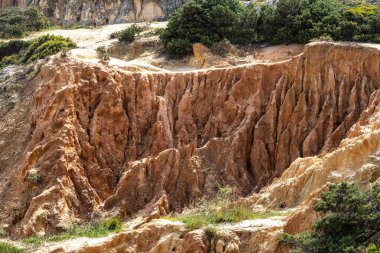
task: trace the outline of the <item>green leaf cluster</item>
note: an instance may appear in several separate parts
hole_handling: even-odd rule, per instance
[[[76,47],[76,43],[69,38],[65,38],[61,36],[49,35],[45,35],[36,39],[28,41],[17,40],[13,40],[4,43],[0,43],[0,69],[10,65],[28,63],[40,59],[42,59],[50,55],[52,55],[64,50],[68,50]]]
[[[111,39],[116,39],[116,37],[119,41],[120,42],[125,42],[130,43],[134,41],[136,37],[136,36],[140,36],[138,35],[149,27],[147,26],[143,26],[134,24],[129,27],[121,31],[115,32],[110,35]]]
[[[237,0],[190,0],[170,16],[167,28],[160,34],[160,38],[168,52],[177,56],[183,56],[192,52],[192,45],[197,42],[210,46],[223,40],[227,40],[235,44],[241,44],[267,42],[275,44],[282,43],[306,43],[318,38],[330,37],[334,40],[380,42],[380,6],[360,0],[278,0],[275,5],[261,4],[251,4],[245,7]]]
[[[0,252],[3,253],[20,253],[24,252],[23,250],[16,247],[8,243],[2,242],[0,242]]]
[[[50,25],[49,20],[38,10],[34,7],[28,7],[26,8],[14,8],[0,9],[0,38],[20,38],[26,36],[29,32],[42,30],[48,28]]]
[[[191,53],[192,44],[200,42],[208,46],[227,38],[231,43],[243,43],[254,35],[253,29],[247,26],[242,24],[246,22],[249,23],[255,19],[255,12],[248,13],[240,2],[236,0],[190,0],[175,12],[170,17],[167,27],[160,35],[161,39],[169,53],[180,56]]]
[[[314,224],[313,232],[307,233],[303,233],[296,235],[292,235],[286,234],[280,242],[290,245],[294,252],[321,253],[379,252],[380,242],[380,186],[376,185],[372,189],[365,191],[360,191],[355,184],[342,183],[329,186],[329,191],[321,195],[321,199],[315,206],[315,210],[325,216]]]

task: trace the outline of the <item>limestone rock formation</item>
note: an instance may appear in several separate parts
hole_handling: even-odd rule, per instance
[[[25,4],[23,0],[0,0],[0,8],[17,7],[21,7],[25,5],[23,4]]]
[[[298,207],[296,212],[291,216],[285,227],[285,231],[292,233],[298,233],[306,230],[310,230],[315,221],[320,218],[314,210],[314,205],[322,192],[327,190],[328,184],[342,182],[354,182],[361,188],[367,188],[376,183],[380,183],[380,168],[379,164],[380,158],[380,144],[379,140],[380,128],[380,93],[377,89],[370,97],[367,110],[363,111],[359,120],[350,130],[347,134],[346,138],[342,141],[337,149],[329,153],[321,154],[317,157],[298,158],[283,174],[270,185],[264,188],[261,192],[250,197],[250,201],[253,201],[255,205],[261,205],[267,207]]]
[[[101,65],[93,65],[56,57],[42,67],[34,81],[37,88],[33,94],[34,99],[28,118],[31,128],[28,144],[22,147],[25,153],[20,163],[2,168],[3,173],[13,175],[12,183],[0,193],[0,220],[8,225],[8,231],[20,236],[51,233],[78,221],[84,221],[106,214],[118,215],[124,218],[139,213],[149,220],[172,211],[179,211],[197,198],[216,195],[218,185],[231,185],[239,195],[246,196],[268,184],[298,158],[319,155],[323,158],[307,158],[299,165],[294,164],[282,177],[292,177],[311,164],[310,159],[322,159],[335,169],[339,162],[350,161],[350,156],[331,162],[325,154],[337,149],[353,125],[375,107],[380,83],[380,52],[377,48],[359,46],[315,43],[306,46],[304,53],[287,61],[269,64],[254,64],[232,68],[183,73],[133,72]],[[300,188],[285,189],[272,191],[282,195],[265,198],[264,193],[256,203],[277,206],[280,200],[290,206],[298,204],[320,186],[300,181]],[[375,141],[369,150],[359,149],[369,156],[376,146]],[[7,178],[0,178],[0,185],[8,185]]]
[[[168,14],[183,4],[187,0],[103,0],[99,1],[85,0],[65,0],[61,1],[51,0],[0,0],[0,7],[2,8],[14,6],[35,6],[45,13],[44,14],[59,24],[75,24],[100,25],[111,23],[149,21],[166,18]]]

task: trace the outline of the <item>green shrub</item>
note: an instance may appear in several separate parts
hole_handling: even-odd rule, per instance
[[[40,182],[41,178],[40,172],[37,170],[32,172],[31,172],[27,175],[26,180],[29,182],[34,183],[36,184]]]
[[[142,32],[147,29],[148,26],[143,26],[134,24],[129,27],[128,28],[121,31],[115,32],[111,34],[110,38],[112,39],[116,39],[116,38],[121,42],[127,42],[129,43],[134,41],[136,36],[139,36],[141,32]]]
[[[0,242],[0,252],[3,253],[21,253],[24,251],[20,249],[19,249],[12,245],[4,242]]]
[[[36,39],[28,41],[13,40],[5,43],[0,43],[0,69],[10,65],[25,63],[29,63],[35,60],[44,58],[47,56],[55,54],[62,51],[66,51],[75,47],[76,47],[76,43],[71,40],[71,39],[60,36],[49,35],[45,35]]]
[[[339,34],[342,17],[343,6],[338,0],[279,0],[275,9],[271,11],[268,11],[262,15],[270,15],[270,17],[263,17],[263,19],[268,21],[266,29],[270,29],[270,32],[264,36],[264,40],[268,40],[274,43],[307,43],[312,39],[327,35],[334,36],[333,38]]]
[[[24,36],[33,31],[38,31],[49,27],[49,22],[47,18],[39,11],[34,7],[29,7],[27,8],[9,8],[0,10],[0,38],[19,38]]]
[[[165,47],[169,53],[178,56],[182,56],[191,53],[192,49],[192,44],[199,42],[209,46],[226,38],[233,43],[244,43],[245,36],[240,35],[245,34],[252,35],[252,29],[244,29],[248,27],[243,23],[247,14],[246,10],[238,0],[191,0],[175,11],[170,18],[166,29],[161,33],[160,37]]]
[[[377,252],[380,245],[380,186],[376,185],[370,190],[362,192],[353,184],[343,183],[329,186],[329,191],[321,195],[321,199],[315,206],[316,211],[321,213],[325,216],[314,224],[313,232],[307,233],[303,233],[296,235],[285,234],[280,242],[289,245],[296,252],[334,253],[347,252]]]
[[[154,36],[155,35],[161,36],[165,30],[165,28],[155,28],[153,32]]]
[[[0,43],[0,62],[5,56],[9,56],[11,55],[20,53],[22,50],[26,50],[29,47],[30,43],[26,41],[18,40],[13,40],[6,43]]]
[[[219,232],[215,226],[211,225],[210,225],[206,227],[205,226],[204,231],[205,233],[208,238],[213,238],[219,235]]]
[[[61,51],[66,49],[70,49],[76,47],[76,43],[69,38],[65,38],[61,36],[49,35],[45,35],[38,38],[32,42],[25,54],[23,58],[22,62],[26,63],[30,63],[32,61],[45,58],[47,56],[55,54]]]
[[[380,253],[380,246],[376,246],[375,244],[372,244],[368,245],[366,249],[366,253]]]
[[[192,53],[192,44],[197,43],[202,43],[209,47],[225,39],[235,44],[241,44],[263,42],[269,42],[274,44],[283,43],[307,43],[316,38],[326,38],[330,37],[335,40],[376,42],[380,41],[380,6],[359,0],[278,0],[273,4],[255,3],[244,7],[236,0],[190,0],[171,15],[166,29],[160,33],[160,38],[166,49],[171,55],[182,56]]]
[[[102,60],[106,61],[110,60],[110,56],[106,47],[104,46],[100,46],[96,49],[97,55],[97,57]]]
[[[133,29],[128,28],[121,32],[118,38],[119,41],[122,42],[127,42],[129,43],[134,41],[135,39],[136,34],[135,33]]]
[[[117,232],[121,230],[121,226],[122,226],[121,222],[119,218],[109,218],[111,219],[107,219],[101,222],[101,227],[108,231]]]
[[[20,63],[20,61],[19,57],[15,54],[12,55],[3,57],[3,58],[0,63],[0,69],[1,69],[7,66],[12,65],[16,65]]]

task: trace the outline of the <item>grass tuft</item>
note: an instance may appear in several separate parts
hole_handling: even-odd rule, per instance
[[[186,227],[190,230],[198,229],[211,224],[215,225],[222,223],[236,223],[245,220],[264,219],[276,216],[286,216],[288,213],[272,211],[254,211],[248,207],[238,206],[240,205],[228,208],[213,209],[209,209],[205,211],[197,212],[192,212],[179,215],[175,217],[163,217],[166,219],[170,219],[174,221],[180,221],[184,223]]]
[[[83,226],[74,226],[70,228],[64,232],[56,235],[40,237],[35,236],[27,238],[23,240],[24,243],[38,247],[42,245],[46,242],[56,242],[68,240],[81,237],[96,238],[103,237],[111,233],[116,233],[121,231],[122,224],[119,218],[110,218],[94,224],[90,224]]]
[[[23,250],[16,247],[8,243],[2,242],[0,242],[0,252],[3,253],[22,253],[23,251]]]
[[[208,238],[213,238],[219,235],[220,232],[219,232],[215,226],[211,225],[208,226],[204,228],[205,233]]]
[[[240,204],[231,205],[233,190],[227,186],[223,188],[218,186],[219,187],[217,199],[213,201],[203,201],[200,206],[196,211],[186,212],[175,216],[163,217],[162,218],[174,221],[180,221],[184,223],[187,229],[192,230],[198,229],[204,227],[211,229],[207,226],[223,223],[236,223],[245,220],[264,219],[276,216],[286,216],[290,213],[275,211],[259,211],[253,210],[248,206]]]

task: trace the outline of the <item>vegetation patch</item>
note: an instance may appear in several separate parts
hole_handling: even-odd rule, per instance
[[[37,170],[35,171],[33,171],[28,174],[26,178],[27,181],[33,183],[37,184],[38,183],[41,181],[41,176],[39,171]]]
[[[342,183],[329,186],[329,191],[321,195],[321,200],[316,203],[315,210],[325,216],[315,223],[312,233],[303,233],[295,235],[285,234],[280,243],[290,246],[294,252],[304,253],[308,252],[315,253],[352,253],[357,252],[376,253],[380,253],[380,186],[376,185],[372,189],[365,191],[361,191],[354,184]]]
[[[104,46],[99,46],[96,50],[97,56],[100,60],[109,61],[110,59],[110,55],[106,47]]]
[[[49,35],[45,35],[36,39],[28,41],[14,40],[8,42],[0,43],[0,69],[10,65],[14,65],[26,63],[29,63],[36,60],[45,58],[46,57],[57,53],[61,51],[68,50],[76,47],[77,46],[75,42],[68,38],[65,38],[61,36]]]
[[[180,221],[184,223],[187,229],[192,230],[222,223],[236,223],[245,220],[263,219],[278,216],[286,216],[290,213],[273,211],[255,211],[247,205],[239,203],[234,203],[232,206],[232,189],[228,187],[224,187],[219,189],[218,197],[213,201],[203,201],[196,211],[185,212],[176,216],[164,217],[162,218],[176,221]]]
[[[26,36],[30,32],[37,31],[48,28],[50,26],[49,21],[41,12],[34,7],[29,7],[27,8],[12,8],[0,9],[0,38],[20,38]]]
[[[219,236],[221,234],[218,230],[214,225],[208,225],[208,226],[204,228],[204,231],[207,237],[212,238]]]
[[[2,242],[0,242],[0,252],[3,253],[20,253],[24,252],[23,250],[16,247],[8,243]]]
[[[255,17],[252,17],[253,12],[248,11],[238,0],[190,0],[171,15],[166,29],[161,33],[160,37],[168,52],[173,55],[182,56],[192,52],[192,44],[201,42],[208,47],[224,39],[226,39],[233,43],[245,43],[252,39],[255,35],[254,30],[247,24],[255,20]]]
[[[146,30],[149,26],[149,24],[143,26],[134,24],[129,27],[128,28],[121,31],[115,32],[110,35],[111,39],[118,39],[120,43],[121,42],[125,42],[130,43],[134,41],[136,37],[140,35],[140,33]]]
[[[183,56],[192,52],[192,44],[201,43],[209,47],[222,41],[227,40],[234,44],[246,44],[268,42],[273,44],[286,43],[307,43],[317,38],[329,38],[336,40],[380,43],[380,6],[359,0],[279,0],[274,4],[265,4],[253,1],[247,6],[243,6],[239,0],[190,0],[171,15],[166,29],[160,33],[160,38],[169,53],[176,56]]]
[[[82,226],[74,226],[70,228],[64,232],[56,235],[40,237],[31,237],[23,240],[24,243],[37,247],[42,245],[46,242],[57,242],[77,238],[81,237],[96,238],[103,237],[111,233],[116,233],[121,231],[122,224],[120,218],[109,218],[111,219],[106,219],[102,221],[89,224]]]

